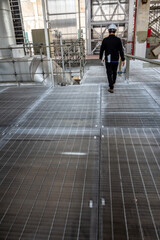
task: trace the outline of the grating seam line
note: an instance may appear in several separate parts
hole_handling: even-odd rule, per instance
[[[83,185],[82,195],[81,202],[81,206],[79,220],[79,224],[78,228],[77,239],[79,239],[81,223],[82,219],[82,212],[83,208],[82,210],[84,203],[84,197],[85,189],[86,177],[88,166],[89,158],[89,154],[87,154],[87,158],[85,168],[85,173]],[[70,197],[69,206],[66,219],[65,226],[62,239],[64,240],[65,239],[65,235],[67,223],[69,215],[69,212],[71,204],[71,199]],[[72,196],[75,183],[76,175],[78,169],[78,165],[80,160],[80,157],[78,157],[78,159],[76,167],[76,172],[74,176],[73,185],[72,187],[71,198]],[[87,149],[87,153],[89,153],[90,147],[91,133],[91,132],[90,130],[89,136],[89,140]],[[80,151],[81,153],[82,143],[83,137],[82,139],[80,145]],[[83,135],[84,137],[84,134],[86,130],[87,129],[83,128]],[[92,227],[93,227],[95,226],[91,226],[91,231],[92,233],[93,229]],[[92,237],[92,234],[91,237],[93,239],[97,236]],[[81,113],[82,114],[83,110]],[[92,114],[93,116],[93,111]],[[78,131],[78,128],[77,129]]]

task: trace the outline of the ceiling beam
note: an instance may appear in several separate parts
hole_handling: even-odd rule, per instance
[[[150,11],[155,10],[159,10],[160,8],[160,6],[151,6],[150,9]]]
[[[151,4],[159,4],[160,3],[159,0],[151,0],[150,3]]]
[[[95,27],[102,26],[107,27],[105,26],[113,23],[116,24],[120,26],[123,26],[127,23],[129,22],[126,20],[118,21],[114,20],[116,21],[92,21],[91,24],[93,26],[97,26]]]

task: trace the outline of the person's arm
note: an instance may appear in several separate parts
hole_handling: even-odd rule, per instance
[[[119,47],[119,51],[122,62],[122,66],[124,66],[125,62],[125,60],[123,48],[121,40],[119,38],[120,42]]]
[[[100,53],[99,58],[101,61],[103,57],[103,53],[105,49],[104,48],[104,41],[103,39],[102,44],[100,49]]]

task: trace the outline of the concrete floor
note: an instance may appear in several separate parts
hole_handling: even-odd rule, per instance
[[[108,93],[105,70],[98,60],[87,62],[85,77],[81,85],[51,88],[43,86],[23,86],[19,87],[9,86],[0,87],[0,183],[0,239],[50,239],[57,240],[62,239],[67,240],[78,239],[95,240],[99,239],[110,240],[160,240],[160,119],[160,69],[143,69],[141,63],[135,60],[131,64],[130,81],[125,81],[124,75],[118,76],[114,94]]]

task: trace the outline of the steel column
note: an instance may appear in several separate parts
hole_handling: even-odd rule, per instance
[[[130,0],[129,3],[129,14],[128,29],[128,37],[127,41],[128,39],[127,48],[127,53],[131,53],[132,47],[133,34],[133,30],[134,16],[133,17],[134,13],[134,0]]]
[[[51,72],[51,78],[53,86],[54,86],[54,80],[53,71],[52,60],[50,56],[50,52],[48,32],[47,25],[46,16],[47,14],[46,9],[45,0],[41,0],[42,5],[43,17],[44,23],[45,39],[46,45],[47,59],[49,60],[48,63],[48,70],[50,74]]]
[[[87,51],[86,49],[87,54],[91,54],[91,0],[85,0],[86,9],[85,13],[86,17],[85,16],[86,28],[86,47]]]

